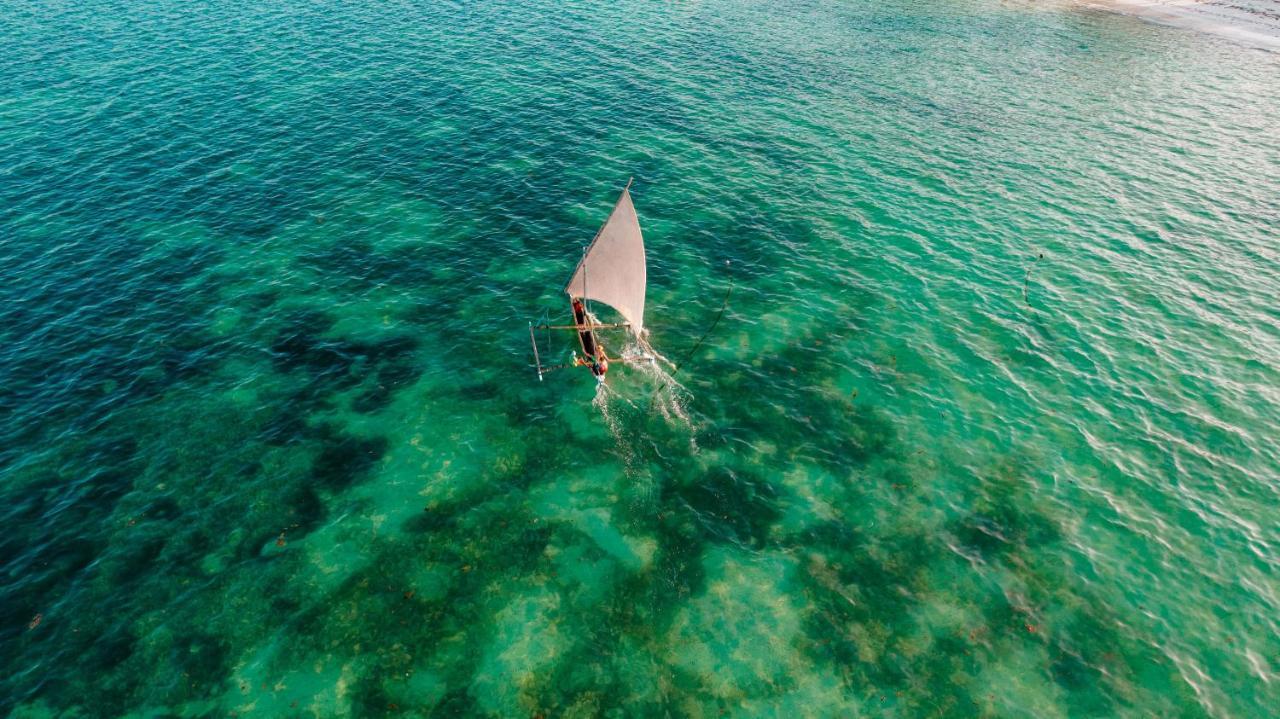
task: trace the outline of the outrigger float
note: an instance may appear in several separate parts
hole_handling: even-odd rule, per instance
[[[586,367],[599,381],[603,381],[610,364],[654,360],[644,339],[644,310],[647,276],[644,246],[638,219],[629,191],[631,184],[629,179],[609,216],[586,248],[565,289],[569,297],[573,324],[553,325],[546,322],[528,327],[539,380],[549,371],[571,367]],[[573,354],[572,362],[555,365],[542,365],[535,330],[573,330],[577,335],[582,355]],[[609,356],[598,331],[626,329],[644,351],[640,357]],[[618,323],[599,323],[591,309],[591,302],[600,302],[614,309],[626,321]]]

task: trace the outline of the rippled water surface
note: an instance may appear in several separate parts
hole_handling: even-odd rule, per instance
[[[0,8],[0,653],[0,712],[22,716],[896,716],[1262,716],[1280,704],[1280,58],[1221,40],[1096,12],[990,0],[427,3],[282,3],[4,3]],[[677,361],[687,356],[733,287],[725,317],[670,384],[660,372],[616,367],[603,389],[577,370],[537,380],[529,367],[527,321],[568,315],[560,287],[629,175],[650,251],[648,323],[655,348]],[[550,361],[567,357],[571,339],[559,337]]]

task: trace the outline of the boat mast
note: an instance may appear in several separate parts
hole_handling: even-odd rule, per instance
[[[591,301],[589,297],[587,280],[588,276],[586,262],[586,258],[589,247],[583,247],[583,258],[581,262],[583,273],[582,277],[583,291],[584,321],[587,327],[587,331],[592,341],[592,346],[595,351],[596,355],[592,360],[598,360],[601,350],[592,320]],[[600,231],[604,230],[602,226]]]

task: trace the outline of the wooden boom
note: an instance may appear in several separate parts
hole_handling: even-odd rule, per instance
[[[563,364],[544,366],[538,366],[540,376],[554,370],[564,369],[578,367],[583,365],[572,363],[563,363]],[[606,360],[611,363],[617,362],[622,363],[634,363],[644,361],[653,361],[648,358],[631,358],[631,359],[620,357],[610,357]]]
[[[568,325],[539,325],[533,326],[533,329],[568,330],[580,331],[587,330],[602,329],[621,328],[630,327],[630,323],[614,323],[610,324]]]

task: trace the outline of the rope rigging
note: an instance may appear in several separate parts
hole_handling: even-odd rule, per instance
[[[671,374],[672,379],[677,374],[684,365],[696,352],[715,329],[725,313],[731,295],[734,288],[732,278],[730,278],[730,282],[723,299],[722,304],[714,320],[708,328],[693,346],[680,361],[675,366]]]
[[[671,373],[664,384],[655,390],[650,396],[648,411],[652,410],[657,394],[671,386],[680,370],[694,355],[704,342],[712,333],[718,325],[726,311],[734,286],[733,277],[729,276],[729,283],[720,307],[713,321],[702,335],[679,362],[674,365]],[[730,265],[729,261],[725,261],[726,269]]]

